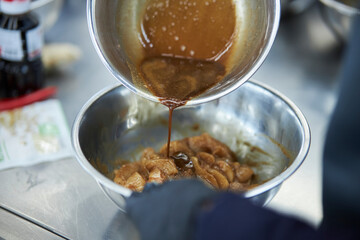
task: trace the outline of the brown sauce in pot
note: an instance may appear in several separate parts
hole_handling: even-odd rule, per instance
[[[203,93],[218,83],[226,75],[226,61],[232,46],[235,34],[236,18],[235,6],[232,0],[147,0],[140,27],[141,31],[139,38],[143,48],[144,56],[138,67],[143,83],[151,93],[158,97],[161,103],[169,108],[169,128],[167,157],[169,157],[169,145],[171,137],[171,129],[172,113],[174,109],[185,104],[191,99]]]

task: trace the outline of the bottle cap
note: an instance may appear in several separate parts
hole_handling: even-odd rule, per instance
[[[8,14],[16,15],[25,13],[25,12],[29,11],[30,7],[30,0],[0,0],[0,8],[3,13]]]

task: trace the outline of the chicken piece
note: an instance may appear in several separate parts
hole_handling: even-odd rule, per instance
[[[193,163],[195,170],[195,174],[206,182],[213,186],[213,187],[217,188],[219,187],[216,179],[214,176],[200,166],[199,162],[197,157],[192,157],[191,160]]]
[[[232,165],[234,168],[235,169],[241,166],[239,162],[233,162]]]
[[[189,144],[190,149],[191,149],[195,152],[203,152],[212,153],[212,150],[209,138],[209,135],[205,133],[199,136],[196,136],[189,138],[188,142]]]
[[[220,189],[224,190],[229,188],[229,183],[226,177],[218,171],[214,169],[208,168],[210,169],[207,169],[208,172],[212,174],[215,178],[219,187],[219,189]]]
[[[231,184],[230,182],[229,188],[230,190],[235,191],[245,191],[246,189],[244,185],[238,182],[232,182]]]
[[[145,148],[143,151],[142,155],[140,159],[141,163],[145,165],[146,161],[149,160],[159,159],[160,157],[154,150],[153,148]]]
[[[126,178],[125,180],[122,176],[115,176],[113,180],[114,182],[120,185],[124,186],[126,182]]]
[[[191,149],[196,152],[205,152],[210,153],[219,157],[220,158],[224,158],[229,160],[234,161],[236,160],[236,156],[226,145],[219,141],[213,138],[212,138],[209,134],[205,133],[199,136],[195,136],[188,139],[188,144],[190,148]]]
[[[169,155],[172,156],[173,156],[179,153],[182,153],[188,156],[189,158],[195,155],[194,153],[189,147],[185,138],[184,140],[172,141],[170,144]],[[166,156],[167,152],[167,144],[164,144],[160,150],[160,154],[164,156]]]
[[[140,164],[136,162],[132,162],[134,163],[128,163],[121,166],[120,169],[114,170],[115,178],[114,176],[114,181],[119,184],[122,185],[124,185],[126,181],[131,175],[139,170],[140,166]]]
[[[150,172],[155,168],[157,168],[163,173],[167,176],[169,176],[174,175],[178,173],[178,171],[174,162],[172,159],[154,159],[156,160],[152,160],[146,161],[145,166],[146,169]]]
[[[124,187],[128,188],[134,191],[141,192],[143,189],[146,183],[146,182],[141,175],[137,172],[135,172],[127,179],[125,184]]]
[[[139,163],[139,168],[138,172],[145,180],[149,178],[149,172],[142,163]]]
[[[224,159],[228,159],[232,161],[235,161],[235,159],[232,155],[231,151],[227,146],[223,145],[218,145],[213,148],[212,154],[216,157]]]
[[[249,167],[245,165],[239,165],[241,166],[237,166],[235,172],[237,178],[240,183],[245,183],[250,181],[254,173],[252,169]]]
[[[181,177],[184,178],[190,178],[195,176],[195,174],[192,169],[186,169],[188,170],[183,170],[185,171],[181,172]]]
[[[211,165],[215,163],[215,157],[212,155],[208,153],[204,152],[200,152],[198,153],[197,153],[196,157],[200,160],[211,166]]]
[[[220,160],[215,162],[217,163],[216,164],[225,175],[227,179],[230,183],[234,181],[234,176],[235,176],[234,172],[232,168],[227,162]]]
[[[149,177],[148,182],[153,182],[161,184],[162,183],[166,180],[166,176],[164,176],[164,174],[159,170],[161,169],[155,168],[149,173]]]

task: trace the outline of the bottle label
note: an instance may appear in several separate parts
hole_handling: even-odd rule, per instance
[[[41,25],[37,26],[37,27],[26,32],[27,48],[28,59],[31,60],[32,60],[40,56],[41,54],[41,50],[43,46],[43,29]]]
[[[11,30],[1,29],[0,27],[0,58],[11,61],[21,61],[23,58],[24,54],[22,46],[21,32],[16,30]]]

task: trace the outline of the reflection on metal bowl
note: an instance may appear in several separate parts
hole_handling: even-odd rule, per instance
[[[315,0],[281,0],[281,13],[287,15],[298,14],[304,11],[310,7],[314,2],[315,4]]]
[[[360,5],[356,6],[360,1],[348,0],[320,0],[321,4],[322,2],[321,12],[325,22],[326,22],[329,27],[340,40],[347,42],[348,40],[351,29],[351,25],[355,16],[360,15],[360,8],[359,10]]]
[[[200,105],[189,107],[184,107],[174,112],[173,121],[173,140],[196,135],[206,132],[225,143],[242,159],[251,158],[255,161],[267,162],[267,164],[255,166],[255,172],[263,178],[266,182],[244,193],[244,197],[249,198],[254,202],[261,205],[265,205],[274,197],[283,181],[295,172],[306,157],[310,143],[310,132],[309,127],[302,113],[292,102],[282,95],[261,84],[253,82],[247,82],[235,92],[215,101]],[[107,195],[123,210],[125,205],[125,198],[131,195],[132,191],[114,183],[111,174],[121,163],[120,159],[126,159],[133,160],[138,159],[138,154],[146,147],[152,147],[157,149],[167,141],[167,123],[168,111],[164,106],[141,99],[122,86],[114,86],[101,91],[88,101],[78,115],[73,125],[72,136],[73,145],[79,162],[84,169],[96,180]],[[267,157],[262,157],[245,147],[250,145],[255,146],[267,152]],[[195,128],[193,124],[201,126]]]
[[[31,7],[32,11],[34,11],[40,18],[41,23],[43,24],[44,28],[45,31],[49,30],[55,23],[58,18],[63,4],[63,0],[32,0]]]

